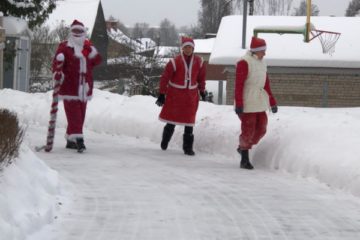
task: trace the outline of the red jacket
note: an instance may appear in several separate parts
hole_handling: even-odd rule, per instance
[[[63,76],[58,98],[68,100],[77,100],[86,101],[90,99],[92,95],[93,85],[93,78],[92,74],[93,68],[97,65],[101,63],[101,56],[94,47],[89,40],[86,40],[82,51],[83,57],[81,58],[75,56],[73,48],[69,46],[67,41],[60,43],[57,50],[52,64],[53,72],[57,78]]]
[[[186,59],[187,57],[181,54],[168,62],[162,75],[160,81],[160,94],[166,94],[166,99],[158,119],[162,121],[169,123],[190,126],[194,126],[196,114],[198,108],[199,98],[199,91],[205,91],[205,78],[206,70],[202,60],[200,57],[193,55],[190,58]]]

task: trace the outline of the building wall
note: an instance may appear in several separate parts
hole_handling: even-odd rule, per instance
[[[360,107],[360,69],[341,69],[319,68],[296,68],[274,67],[269,67],[268,70],[272,91],[277,101],[279,106],[295,106],[318,107]],[[234,67],[227,67],[227,77],[228,81],[227,86],[227,93],[226,104],[232,105],[234,101],[234,87],[235,71]]]

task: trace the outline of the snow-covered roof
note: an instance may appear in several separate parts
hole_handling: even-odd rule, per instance
[[[167,58],[171,59],[170,58],[174,57],[174,55],[179,54],[180,49],[179,47],[169,46],[157,46],[154,53],[161,57]]]
[[[211,38],[207,39],[194,39],[195,46],[194,50],[194,53],[211,53],[215,40],[215,38]]]
[[[141,51],[142,47],[141,43],[136,41],[132,39],[126,35],[119,29],[110,28],[108,31],[108,36],[115,41],[121,44],[123,44],[127,46],[132,49],[133,49],[137,52]]]
[[[319,40],[317,37],[309,43],[304,42],[304,35],[296,34],[279,34],[259,33],[258,37],[266,39],[267,44],[266,61],[269,66],[284,66],[321,67],[360,68],[360,59],[359,55],[360,49],[360,44],[357,43],[360,37],[360,22],[360,18],[356,17],[311,17],[311,22],[317,29],[342,33],[336,45],[335,52],[331,55],[322,53],[322,48]],[[242,49],[242,24],[243,16],[227,16],[222,19],[210,58],[210,63],[214,64],[229,65],[234,65],[245,53],[247,49]],[[246,47],[249,47],[254,28],[261,26],[277,26],[283,28],[290,26],[304,26],[306,21],[306,17],[286,16],[249,16],[247,20]]]
[[[139,38],[135,41],[139,41],[137,42],[141,43],[143,50],[152,49],[156,47],[156,42],[154,41],[150,38]]]
[[[61,1],[56,1],[57,6],[55,10],[51,13],[48,19],[44,24],[49,26],[52,31],[62,22],[67,26],[70,26],[74,19],[76,19],[80,21],[84,24],[87,29],[88,34],[91,36],[95,22],[99,5],[101,0],[65,0]]]
[[[11,16],[6,16],[8,17],[3,17],[3,27],[5,28],[5,32],[6,36],[10,36],[23,35],[31,36],[31,32],[28,27],[27,21],[26,21],[23,19]]]

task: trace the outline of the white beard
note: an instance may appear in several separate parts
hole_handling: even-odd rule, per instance
[[[68,44],[69,46],[74,48],[75,56],[79,58],[83,57],[82,51],[83,49],[84,44],[86,37],[86,35],[84,34],[78,35],[80,34],[73,34],[71,33],[68,40]]]

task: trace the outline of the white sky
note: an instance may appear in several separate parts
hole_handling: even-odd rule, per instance
[[[360,233],[360,149],[358,145],[360,137],[360,108],[331,108],[280,107],[277,114],[269,114],[269,123],[267,135],[251,152],[251,158],[255,167],[254,171],[239,169],[240,156],[236,153],[240,124],[232,106],[222,106],[200,102],[194,134],[196,155],[192,157],[184,155],[181,149],[183,127],[177,127],[167,151],[162,151],[159,147],[163,125],[157,118],[161,109],[155,105],[155,98],[147,96],[127,97],[95,89],[93,100],[89,103],[85,127],[85,142],[88,150],[82,154],[65,149],[64,135],[66,123],[62,103],[59,108],[54,149],[51,153],[33,152],[34,147],[45,143],[52,92],[31,94],[2,88],[0,92],[0,107],[15,111],[26,130],[26,134],[19,158],[0,174],[0,239],[24,240],[133,239],[153,240],[164,239],[180,240],[223,239],[331,239],[356,240]]]
[[[151,0],[153,1],[145,0],[101,0],[106,18],[111,15],[123,22],[125,24],[131,27],[138,22],[146,22],[153,26],[158,26],[161,21],[165,18],[167,18],[178,27],[196,25],[198,18],[198,12],[200,9],[200,0]],[[329,15],[344,16],[346,8],[351,0],[312,0],[313,4],[316,4],[320,10],[320,15],[328,16]],[[294,0],[293,7],[298,7],[300,0]]]

